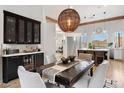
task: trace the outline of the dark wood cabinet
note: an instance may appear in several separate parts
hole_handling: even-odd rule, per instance
[[[18,66],[22,65],[23,66],[24,66],[26,70],[32,71],[36,71],[36,69],[42,65],[44,65],[44,53],[39,53],[35,54],[25,55],[18,56],[4,57],[3,58],[3,64],[2,62],[3,68],[3,81],[4,83],[8,83],[9,81],[17,78],[18,76],[17,72]]]
[[[4,18],[4,29],[5,27],[4,32],[4,43],[16,43],[16,20],[15,16],[11,16],[8,14],[9,15],[5,15]]]
[[[4,43],[9,44],[40,44],[40,37],[41,39],[40,30],[40,25],[42,23],[36,20],[32,19],[22,16],[21,16],[17,14],[6,11],[4,11]]]
[[[18,77],[17,72],[18,67],[19,65],[23,65],[23,60],[21,56],[17,57],[6,57],[8,58],[3,57],[3,82],[6,83],[9,81]]]

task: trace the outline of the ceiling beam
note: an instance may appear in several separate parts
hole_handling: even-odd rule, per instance
[[[56,19],[46,16],[46,20],[49,22],[55,23],[59,23],[58,22]]]
[[[124,15],[122,16],[117,16],[104,19],[92,21],[81,23],[78,25],[81,26],[93,24],[105,22],[111,21],[124,19]],[[46,20],[53,23],[58,23],[58,21],[56,19],[46,16]]]
[[[109,18],[98,20],[88,22],[80,23],[79,26],[83,26],[86,25],[99,23],[111,21],[124,19],[124,16],[117,16]]]

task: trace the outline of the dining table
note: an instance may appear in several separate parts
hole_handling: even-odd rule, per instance
[[[44,79],[48,79],[46,80],[52,83],[56,83],[58,85],[62,85],[67,88],[68,86],[68,88],[73,86],[73,84],[79,80],[85,73],[90,72],[90,76],[94,75],[93,74],[93,71],[94,61],[80,60],[76,60],[72,62],[67,63],[69,64],[58,63],[60,64],[55,64],[47,68],[43,68],[43,66],[40,68],[38,72],[40,71],[41,77]]]
[[[72,67],[61,72],[57,74],[56,74],[55,78],[55,82],[59,85],[64,85],[66,88],[74,86],[72,85],[75,84],[82,76],[83,78],[83,74],[84,76],[86,72],[89,71],[90,73],[89,72],[90,76],[93,76],[93,71],[94,61],[90,62],[88,65],[84,65],[84,62],[86,62],[86,61],[82,61]]]

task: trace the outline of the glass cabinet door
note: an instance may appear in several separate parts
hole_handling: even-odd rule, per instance
[[[32,22],[31,21],[27,21],[27,29],[26,33],[27,43],[32,43]]]
[[[16,18],[12,16],[5,16],[5,28],[4,41],[6,43],[15,43],[16,41]]]
[[[34,43],[40,43],[40,24],[38,23],[34,23]]]
[[[19,19],[18,22],[18,43],[24,43],[25,41],[25,21],[23,19]]]

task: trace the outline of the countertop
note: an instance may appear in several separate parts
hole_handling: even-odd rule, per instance
[[[94,51],[109,51],[109,49],[93,49],[84,48],[80,49],[77,50],[83,50]]]
[[[124,50],[124,48],[112,48],[115,50]]]
[[[15,56],[28,55],[33,54],[44,53],[43,51],[39,51],[37,52],[32,52],[24,53],[20,53],[10,54],[2,55],[2,57],[8,57]]]

